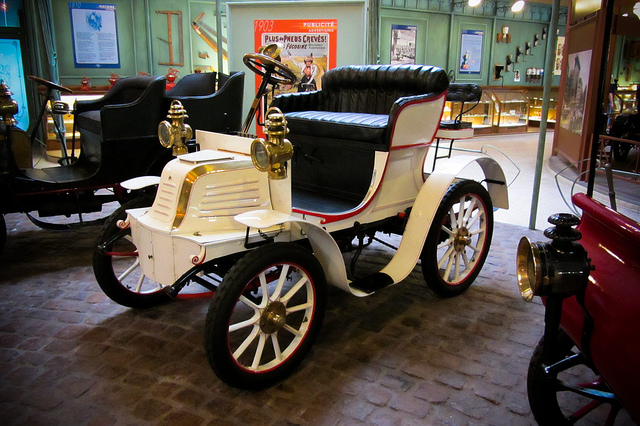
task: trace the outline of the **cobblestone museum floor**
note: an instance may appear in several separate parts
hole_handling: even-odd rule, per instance
[[[337,290],[330,291],[329,308],[319,338],[301,367],[287,381],[261,392],[238,391],[221,383],[208,366],[203,349],[204,320],[210,299],[179,300],[143,311],[121,307],[104,296],[94,279],[91,264],[92,246],[99,228],[93,227],[62,233],[38,230],[21,215],[7,215],[8,242],[0,261],[0,416],[9,425],[102,425],[157,424],[198,425],[247,424],[283,425],[292,424],[334,425],[369,424],[534,425],[526,395],[526,373],[529,359],[543,329],[543,305],[523,302],[516,288],[515,251],[520,236],[527,235],[536,241],[544,239],[541,232],[497,222],[487,264],[474,285],[464,295],[450,299],[437,298],[424,284],[419,267],[403,282],[362,300]],[[365,251],[358,270],[376,270],[392,256],[391,249],[375,244]]]

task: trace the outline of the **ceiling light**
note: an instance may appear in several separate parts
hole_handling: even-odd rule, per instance
[[[469,7],[474,7],[478,6],[481,2],[481,0],[469,0],[468,3]]]
[[[511,10],[513,12],[519,12],[524,8],[525,2],[524,0],[518,0],[512,5]]]

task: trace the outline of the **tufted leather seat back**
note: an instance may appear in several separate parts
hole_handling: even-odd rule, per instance
[[[368,113],[373,114],[389,114],[392,106],[397,98],[422,94],[431,94],[436,95],[446,92],[448,85],[448,78],[444,70],[433,66],[409,65],[361,65],[357,66],[346,66],[333,69],[324,74],[322,81],[322,91],[324,95],[320,105],[324,111]]]
[[[476,84],[467,84],[451,83],[448,88],[447,95],[447,101],[458,102],[477,102],[481,99],[482,93],[482,88]]]
[[[179,80],[173,88],[165,92],[165,98],[174,99],[177,97],[188,96],[206,96],[216,92],[217,72],[210,72],[208,73],[195,73],[186,75]]]
[[[155,76],[135,76],[119,79],[107,93],[104,98],[107,98],[109,104],[124,104],[136,101],[149,87],[153,83],[159,78]]]

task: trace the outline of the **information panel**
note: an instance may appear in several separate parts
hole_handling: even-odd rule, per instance
[[[117,29],[116,10],[116,5],[91,3],[70,2],[69,6],[71,18],[73,45],[75,68],[120,68],[120,64]]]
[[[483,41],[483,31],[479,30],[463,30],[461,37],[461,54],[459,72],[461,74],[481,74],[481,61]]]

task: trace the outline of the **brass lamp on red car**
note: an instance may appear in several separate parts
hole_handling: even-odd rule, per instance
[[[544,235],[553,240],[551,243],[539,242],[532,242],[524,236],[520,241],[517,253],[517,270],[518,286],[523,298],[528,301],[532,300],[533,296],[548,296],[567,297],[584,292],[588,281],[589,273],[592,268],[586,252],[582,246],[577,242],[581,237],[580,231],[571,228],[579,223],[579,219],[573,215],[565,214],[557,214],[549,217],[549,222],[556,226],[545,230]]]

